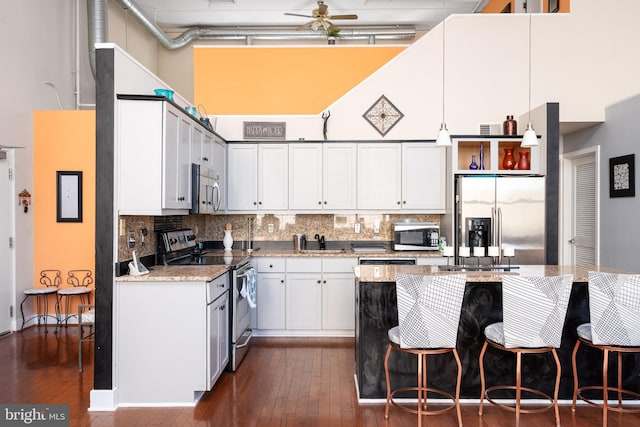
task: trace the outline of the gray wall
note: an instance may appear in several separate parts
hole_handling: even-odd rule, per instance
[[[600,145],[601,155],[600,168],[600,262],[602,266],[617,268],[633,272],[640,272],[640,190],[636,172],[636,197],[609,198],[609,158],[631,154],[635,154],[636,167],[640,166],[638,153],[640,145],[640,96],[636,96],[606,108],[606,120],[603,124],[564,136],[563,152],[567,153],[584,148]]]

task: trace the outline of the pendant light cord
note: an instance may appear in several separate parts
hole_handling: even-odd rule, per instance
[[[531,59],[532,55],[532,45],[531,36],[532,32],[531,28],[532,20],[531,13],[529,10],[529,51],[528,66],[529,70],[528,71],[529,75],[528,102],[528,122],[531,123],[531,80],[532,68],[531,63],[532,63]]]
[[[443,58],[442,67],[442,123],[446,122],[445,121],[445,27],[446,15],[443,21],[443,25],[442,48],[442,60]]]

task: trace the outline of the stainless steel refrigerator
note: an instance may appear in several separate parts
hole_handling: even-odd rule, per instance
[[[506,247],[515,249],[515,256],[509,260],[502,258],[495,260],[502,264],[510,261],[511,265],[526,264],[545,264],[545,177],[503,176],[460,176],[456,177],[455,248],[469,245],[472,256],[474,246],[497,246],[502,249]],[[491,258],[482,258],[482,264],[490,263]],[[456,259],[457,263],[461,265],[461,259]]]

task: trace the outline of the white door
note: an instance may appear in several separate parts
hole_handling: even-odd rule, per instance
[[[446,154],[445,150],[430,143],[402,143],[402,208],[420,210],[445,210],[445,174],[442,169],[446,161]]]
[[[289,144],[289,209],[300,209],[317,210],[322,209],[322,198],[323,194],[322,181],[323,148],[321,143]]]
[[[356,209],[356,195],[357,143],[341,143],[324,144],[323,162],[323,209]]]
[[[564,195],[563,200],[565,216],[563,239],[563,260],[566,264],[579,265],[599,265],[599,245],[598,202],[599,198],[598,149],[590,149],[573,153],[569,153],[564,156],[564,183],[563,187]]]
[[[258,149],[256,144],[232,144],[228,146],[228,159],[227,205],[228,211],[243,210],[257,210],[257,161]]]
[[[288,209],[288,144],[259,144],[258,162],[258,209],[277,210],[284,210]]]
[[[357,209],[378,209],[395,210],[401,208],[401,145],[392,143],[359,143],[358,147],[357,160]]]
[[[10,311],[14,267],[13,262],[12,249],[10,246],[10,240],[13,221],[13,211],[14,207],[11,196],[12,192],[12,186],[9,178],[10,168],[8,157],[10,157],[12,153],[0,152],[0,335],[10,331],[11,320]],[[6,159],[1,158],[7,153]]]

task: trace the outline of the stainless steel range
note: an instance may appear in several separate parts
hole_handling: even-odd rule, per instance
[[[190,228],[159,233],[158,263],[166,265],[228,265],[231,269],[231,285],[230,336],[230,361],[227,369],[235,372],[248,350],[253,331],[250,326],[251,307],[247,298],[248,279],[255,272],[250,263],[250,257],[247,252],[238,250],[228,252],[221,249],[208,249],[201,247],[206,245],[196,244],[196,236]]]

